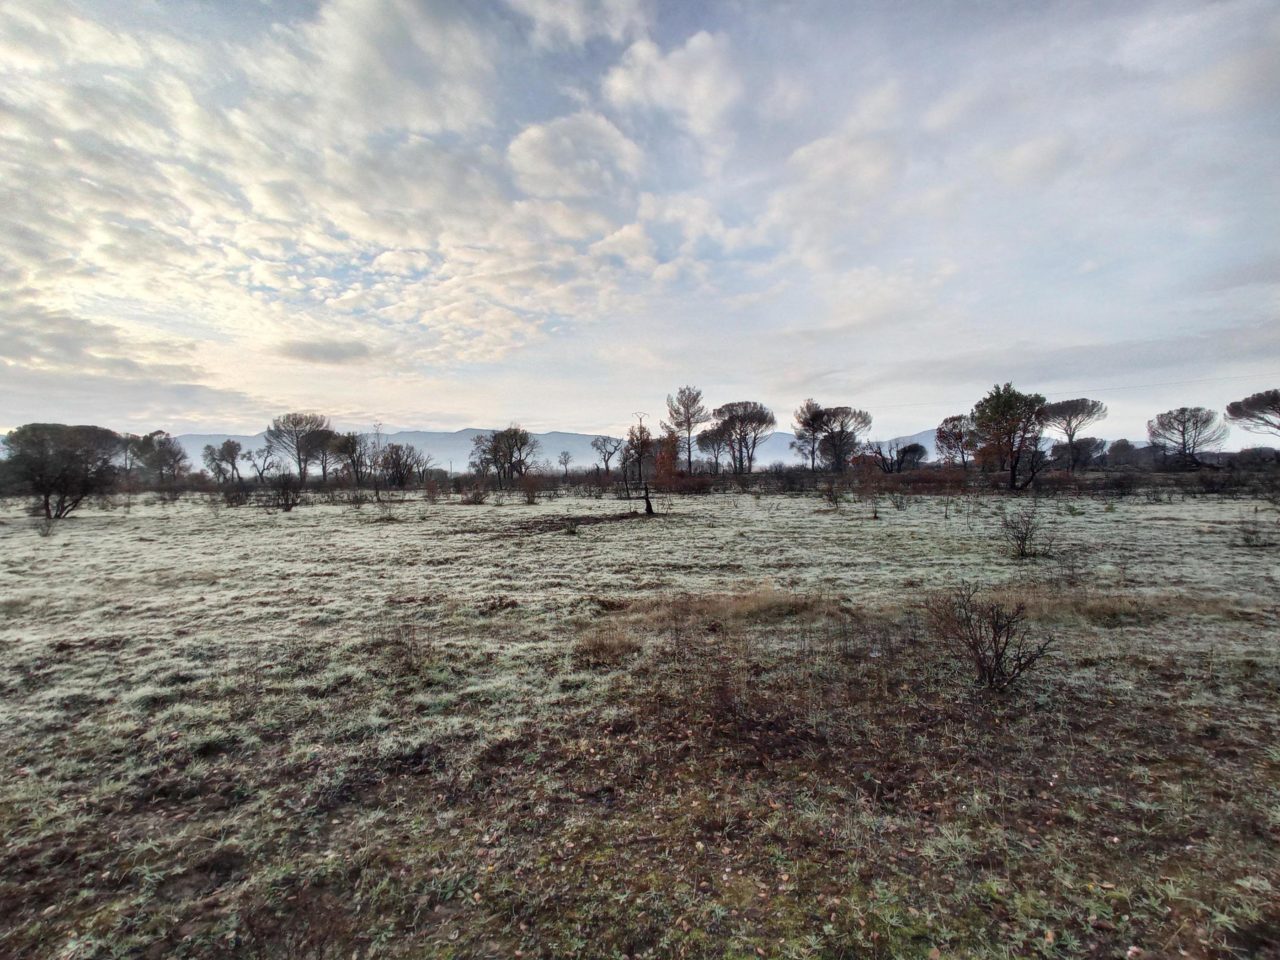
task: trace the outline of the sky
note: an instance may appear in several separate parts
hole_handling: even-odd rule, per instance
[[[969,407],[997,381],[1059,399],[1085,395],[1109,404],[1099,436],[1142,438],[1148,418],[1177,405],[1214,407],[1280,383],[1280,7],[1271,0],[1211,2],[647,2],[643,0],[405,0],[66,2],[7,0],[0,8],[0,429],[31,421],[89,422],[127,431],[256,432],[285,410],[322,410],[340,426],[446,430],[520,423],[532,429],[619,433],[638,411],[658,420],[667,394],[694,383],[712,404],[750,398],[770,405],[783,428],[804,398],[870,410],[878,437],[914,433]],[[1261,442],[1237,431],[1229,446]]]

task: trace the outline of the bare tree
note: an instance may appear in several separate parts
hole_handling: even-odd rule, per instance
[[[478,475],[483,476],[493,469],[500,486],[524,476],[529,470],[540,447],[538,441],[526,430],[515,423],[506,429],[476,436],[473,440],[471,466]]]
[[[1039,413],[1045,402],[1043,395],[1019,392],[1007,383],[1002,386],[997,385],[975,406],[971,416],[979,449],[998,470],[1008,470],[1008,488],[1012,490],[1028,486],[1047,461],[1039,447],[1043,430]]]
[[[818,450],[824,431],[826,412],[824,408],[810,397],[793,414],[793,434],[795,438],[789,446],[807,460],[811,471],[817,472]]]
[[[687,471],[692,475],[693,467],[693,451],[695,443],[695,432],[699,426],[710,421],[711,417],[703,403],[702,390],[692,386],[682,386],[673,398],[670,394],[666,400],[669,420],[661,423],[662,427],[676,433],[680,439],[680,447],[686,457]]]
[[[375,500],[382,503],[382,492],[384,484],[383,467],[383,459],[386,446],[385,435],[380,422],[375,422],[372,433],[367,436],[368,466],[368,471],[367,475],[373,489]]]
[[[1040,413],[1040,420],[1044,427],[1060,431],[1066,438],[1069,455],[1068,460],[1068,471],[1073,472],[1078,464],[1076,456],[1076,436],[1085,428],[1104,419],[1107,414],[1107,406],[1099,401],[1081,398],[1043,404]]]
[[[710,458],[712,466],[712,474],[719,474],[721,458],[727,450],[728,444],[728,432],[721,423],[699,432],[696,441],[699,451]]]
[[[773,434],[776,422],[774,415],[768,408],[756,401],[735,401],[714,409],[713,416],[726,429],[727,447],[735,473],[740,474],[752,472],[757,447]]]
[[[876,465],[883,473],[890,474],[897,472],[898,454],[900,444],[896,441],[870,441],[865,444],[864,453],[872,458]]]
[[[1139,458],[1138,448],[1128,439],[1121,438],[1112,442],[1106,451],[1108,466],[1135,466]]]
[[[336,437],[333,443],[334,454],[345,469],[353,485],[357,488],[363,487],[367,481],[372,459],[370,440],[366,435],[355,432],[349,432]]]
[[[1226,419],[1233,424],[1251,432],[1280,434],[1280,389],[1270,389],[1252,395],[1243,399],[1229,403],[1226,409]]]
[[[845,406],[825,408],[820,430],[819,452],[824,462],[836,473],[844,472],[859,446],[859,436],[870,428],[872,416],[867,411]]]
[[[239,442],[228,438],[220,446],[221,458],[226,465],[232,480],[238,482],[242,479],[238,467],[242,446]]]
[[[635,465],[637,482],[645,479],[646,466],[651,464],[653,459],[654,441],[649,429],[641,423],[629,428],[625,447],[623,453],[624,475],[629,465]]]
[[[239,456],[242,461],[248,463],[253,470],[260,484],[265,484],[268,474],[275,470],[277,463],[277,458],[270,445],[265,445],[257,450],[245,451]]]
[[[916,443],[902,444],[897,440],[886,443],[882,442],[866,443],[865,452],[872,457],[881,471],[887,474],[900,473],[917,468],[927,458],[928,452],[922,444]]]
[[[239,482],[240,478],[238,465],[241,455],[241,444],[229,438],[218,446],[207,445],[203,448],[202,459],[209,472],[218,483]]]
[[[294,461],[300,481],[305,485],[308,467],[316,455],[315,436],[321,431],[331,431],[329,419],[321,414],[310,412],[294,412],[275,418],[265,434],[267,444],[280,458]]]
[[[602,461],[605,476],[610,476],[610,463],[623,447],[626,442],[622,439],[602,435],[595,437],[590,444]]]
[[[569,475],[569,467],[574,459],[570,451],[560,451],[557,461],[563,469],[565,479],[567,480]]]
[[[914,442],[900,447],[898,454],[898,472],[904,472],[916,469],[928,459],[928,451],[922,444]]]
[[[506,467],[509,478],[523,477],[531,468],[534,458],[540,450],[540,443],[526,430],[514,424],[496,435],[499,442],[498,449],[502,461]]]
[[[493,433],[476,435],[472,441],[472,450],[469,462],[469,466],[473,473],[482,478],[487,477],[490,471],[495,469]]]
[[[311,459],[320,468],[322,484],[327,484],[329,471],[341,461],[337,451],[337,443],[341,436],[330,428],[324,428],[315,431],[308,436],[307,441],[310,448]]]
[[[969,462],[976,448],[974,426],[971,416],[967,414],[960,414],[945,418],[935,431],[935,444],[939,457],[943,463],[950,464],[959,462],[962,468],[967,471]]]
[[[217,447],[210,444],[203,446],[202,455],[202,460],[211,477],[219,484],[225,483],[229,478],[229,473],[222,461]]]
[[[1089,437],[1081,437],[1070,443],[1065,442],[1055,443],[1051,450],[1051,459],[1056,463],[1070,466],[1074,468],[1087,468],[1097,460],[1106,448],[1106,442],[1100,439]]]
[[[152,480],[157,486],[172,491],[189,468],[189,458],[179,442],[165,431],[154,431],[136,439],[135,444],[135,459],[151,474]]]
[[[430,467],[430,458],[420,452],[411,444],[388,443],[383,449],[379,462],[380,471],[387,486],[402,489],[411,486],[422,472]]]
[[[1221,444],[1226,439],[1227,429],[1220,421],[1217,412],[1201,407],[1181,407],[1159,414],[1148,423],[1148,437],[1150,442],[1175,459],[1181,466],[1199,466],[1198,455]]]

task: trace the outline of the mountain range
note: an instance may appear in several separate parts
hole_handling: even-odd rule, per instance
[[[492,431],[472,428],[452,432],[420,431],[413,430],[384,434],[384,442],[409,444],[433,457],[433,465],[456,473],[467,471],[474,436]],[[554,464],[562,451],[568,451],[572,457],[571,469],[588,466],[597,462],[597,455],[590,445],[596,434],[557,432],[534,434],[540,446],[536,460],[544,460]],[[264,433],[252,435],[211,434],[183,434],[176,437],[187,453],[194,468],[202,467],[202,451],[206,445],[218,445],[227,439],[235,440],[247,451],[264,445]],[[757,451],[756,462],[758,468],[780,461],[789,464],[800,463],[800,457],[789,446],[794,437],[790,432],[778,431],[760,445]],[[912,435],[894,438],[889,442],[920,443],[929,451],[929,460],[935,459],[934,430],[928,429]]]

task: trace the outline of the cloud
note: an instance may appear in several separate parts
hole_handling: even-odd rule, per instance
[[[613,222],[609,216],[585,203],[567,203],[563,201],[530,199],[518,201],[512,204],[512,227],[520,236],[529,237],[544,235],[551,237],[578,241],[600,236],[612,229]]]
[[[654,255],[653,245],[642,224],[634,223],[621,228],[602,240],[592,245],[591,252],[600,257],[616,258],[633,270],[641,272],[651,272],[657,265]]]
[[[583,111],[542,124],[530,125],[514,138],[508,147],[507,156],[518,184],[529,195],[544,197],[605,197],[616,193],[639,174],[643,159],[642,150],[601,114]]]
[[[393,274],[403,276],[413,276],[430,270],[434,262],[432,256],[427,251],[392,249],[388,249],[378,254],[370,264],[370,269],[375,272]]]
[[[238,380],[280,383],[279,356],[326,363],[359,358],[360,348],[338,348],[353,323],[370,329],[365,339],[401,370],[494,362],[533,340],[553,317],[578,314],[608,297],[572,279],[588,266],[584,252],[556,245],[564,238],[585,244],[615,229],[611,218],[592,208],[556,200],[508,201],[502,153],[476,138],[490,107],[491,43],[465,22],[406,3],[384,4],[385,22],[375,27],[339,2],[232,49],[225,66],[247,92],[227,100],[190,68],[203,59],[173,38],[141,37],[144,68],[121,56],[119,73],[68,85],[61,74],[72,67],[88,78],[96,59],[67,44],[77,32],[49,16],[51,53],[8,89],[0,103],[6,151],[15,163],[11,201],[0,215],[0,251],[28,300],[44,309],[70,298],[81,304],[81,319],[144,341],[162,336],[216,365],[229,356]],[[551,125],[540,160],[553,161],[578,138],[594,154],[575,169],[578,184],[609,191],[639,171],[639,149],[599,115],[585,114]],[[458,84],[469,85],[456,123],[435,100],[452,98]],[[320,346],[294,343],[300,317]],[[427,133],[448,127],[471,135],[441,139]],[[215,372],[173,369],[170,375],[216,377]],[[122,354],[111,361],[118,373],[132,360]],[[106,361],[79,356],[86,371]],[[9,352],[27,342],[14,329]],[[401,78],[386,70],[407,58]],[[14,362],[38,363],[33,350]]]
[[[1063,135],[1047,135],[1024,141],[1003,153],[997,161],[1002,174],[1017,185],[1041,185],[1055,178],[1065,170],[1071,159],[1071,142]]]
[[[202,371],[187,361],[189,352],[181,343],[131,338],[115,325],[90,320],[67,311],[47,309],[38,304],[26,302],[27,291],[0,295],[0,314],[4,319],[4,337],[0,338],[0,362],[11,368],[22,367],[49,372],[109,376],[122,379],[197,379]]]
[[[289,340],[281,343],[277,349],[280,355],[287,358],[315,364],[343,365],[367,361],[374,353],[367,344],[358,340]]]
[[[1255,49],[1231,55],[1189,76],[1178,85],[1176,102],[1194,110],[1212,113],[1234,108],[1275,104],[1280,95],[1280,29],[1276,29],[1265,44]]]
[[[790,254],[814,268],[822,268],[841,257],[844,240],[857,225],[866,223],[867,210],[890,189],[901,174],[904,161],[899,148],[892,140],[882,137],[843,134],[816,139],[796,149],[787,160],[784,181],[769,197],[765,223],[769,229],[787,238]]]
[[[763,115],[772,120],[785,120],[802,113],[805,107],[811,102],[812,92],[799,78],[781,73],[773,79],[770,91],[762,101],[759,108]]]
[[[948,90],[928,107],[921,116],[920,124],[923,129],[932,133],[940,133],[954,128],[971,114],[981,102],[982,94],[976,86],[961,86]]]
[[[493,39],[445,5],[429,5],[406,0],[329,0],[318,7],[314,17],[291,24],[279,24],[261,41],[237,51],[236,64],[257,93],[247,99],[236,117],[246,130],[263,139],[285,128],[301,143],[316,143],[318,136],[353,137],[397,129],[427,134],[472,128],[490,121],[493,99],[489,94],[497,48]]]
[[[580,47],[594,37],[604,37],[616,43],[646,33],[649,21],[644,5],[636,0],[506,0],[509,7],[533,21],[534,28],[532,38],[535,45],[543,47],[567,46]]]
[[[1224,371],[1262,356],[1280,355],[1280,325],[1272,321],[1256,321],[1209,329],[1112,340],[1090,340],[1053,344],[1027,339],[992,348],[990,344],[961,350],[949,357],[904,360],[901,375],[909,365],[915,375],[929,380],[987,382],[1012,380],[1028,388],[1048,390],[1062,385],[1105,392],[1109,386],[1125,390],[1143,382],[1178,375],[1194,378],[1210,370]]]
[[[1214,270],[1190,284],[1190,289],[1197,292],[1217,292],[1231,290],[1239,287],[1262,286],[1280,287],[1280,255],[1237,263],[1229,267]]]
[[[284,406],[237,389],[176,380],[164,375],[156,379],[115,377],[95,372],[63,372],[17,367],[0,379],[0,408],[13,424],[40,422],[92,423],[122,430],[154,430],[159,424],[171,432],[206,429],[215,430],[260,429],[263,413]],[[103,403],[109,397],[109,408]]]
[[[409,423],[436,410],[414,398],[447,395],[456,415],[498,424],[527,413],[572,429],[582,411],[573,394],[607,397],[625,413],[669,392],[672,378],[793,407],[811,375],[838,400],[894,403],[891,393],[963,383],[975,368],[947,363],[961,355],[1038,378],[1059,360],[1090,369],[1088,353],[1054,355],[1079,343],[1101,353],[1111,344],[1153,380],[1184,367],[1185,355],[1151,346],[1167,332],[1274,319],[1277,201],[1272,167],[1280,142],[1274,120],[1276,14],[1265,0],[966,14],[939,8],[910,32],[884,11],[754,5],[511,0],[504,6],[376,0],[253,5],[232,16],[223,5],[123,7],[93,0],[74,5],[12,0],[0,6],[0,363],[22,409],[98,411],[111,426],[162,427],[166,402],[179,417],[257,419],[294,405]],[[1245,353],[1184,342],[1214,369],[1236,369],[1274,345],[1244,330]],[[646,330],[653,362],[638,376],[616,344]],[[973,348],[976,343],[1025,344],[1024,352]],[[522,389],[569,375],[557,392]]]
[[[709,158],[715,162],[721,160],[731,147],[730,115],[743,93],[743,85],[732,62],[731,45],[727,36],[700,31],[689,38],[685,44],[666,54],[651,40],[637,41],[627,50],[622,59],[603,79],[603,93],[615,107],[665,111],[699,141]]]

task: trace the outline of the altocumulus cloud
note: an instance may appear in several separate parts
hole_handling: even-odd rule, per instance
[[[115,428],[254,429],[286,407],[326,410],[353,427],[379,419],[441,429],[520,418],[536,428],[620,430],[630,410],[649,410],[680,383],[699,382],[713,402],[755,396],[784,415],[806,395],[871,408],[885,434],[927,427],[1000,378],[1051,393],[1114,383],[1257,376],[1189,393],[1136,389],[1108,429],[1135,434],[1152,410],[1183,402],[1220,406],[1235,393],[1269,387],[1280,287],[1280,193],[1271,158],[1280,153],[1280,13],[1266,0],[951,10],[928,4],[691,5],[628,0],[492,0],[470,4],[364,0],[228,7],[10,0],[0,8],[0,370],[0,420],[96,419]]]
[[[367,361],[372,355],[372,351],[368,345],[360,341],[348,340],[290,340],[279,344],[277,349],[281,356],[312,363],[340,365]]]

